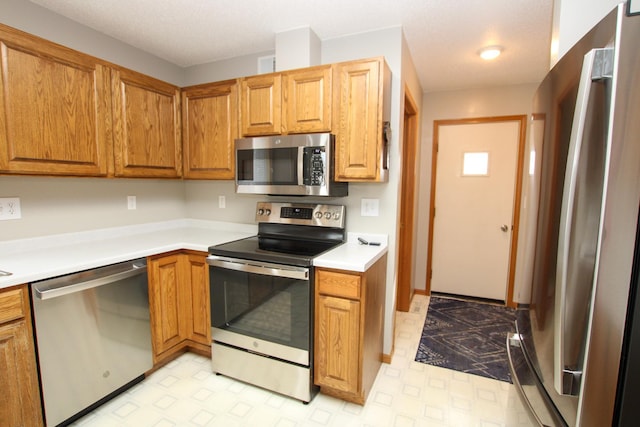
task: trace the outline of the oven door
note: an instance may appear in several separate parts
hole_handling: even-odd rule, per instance
[[[212,337],[213,341],[305,366],[310,366],[311,334],[311,299],[312,295],[310,268],[266,263],[211,255],[206,259],[209,265]]]

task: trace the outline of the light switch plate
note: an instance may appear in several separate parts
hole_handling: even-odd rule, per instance
[[[366,216],[375,217],[379,216],[379,199],[366,199],[362,198],[361,201],[361,216]]]

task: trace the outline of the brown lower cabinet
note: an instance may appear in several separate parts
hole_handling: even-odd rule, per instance
[[[172,359],[187,349],[210,357],[211,346],[209,288],[209,276],[206,261],[207,253],[183,250],[152,256],[148,260],[149,295],[154,367]]]
[[[383,352],[383,328],[386,280],[386,254],[364,273],[350,271],[319,268],[315,269],[315,338],[314,361],[315,365],[314,382],[320,386],[322,392],[357,404],[364,404],[370,391],[382,362]]]
[[[43,426],[43,421],[38,378],[29,304],[28,285],[20,285],[0,291],[0,374],[0,423],[4,426]]]

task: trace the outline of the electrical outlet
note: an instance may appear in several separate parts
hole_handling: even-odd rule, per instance
[[[10,198],[0,198],[0,220],[13,220],[21,218],[21,214],[20,199],[16,197]]]
[[[220,209],[226,208],[226,197],[222,195],[220,196],[218,196],[218,204]]]
[[[379,199],[366,199],[362,198],[361,201],[361,216],[366,216],[375,217],[379,216]]]
[[[127,196],[127,208],[130,210],[135,210],[137,209],[136,204],[136,196]]]

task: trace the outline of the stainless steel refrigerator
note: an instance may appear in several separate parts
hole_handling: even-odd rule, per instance
[[[640,392],[639,364],[640,335],[640,305],[636,305],[639,261],[638,226],[640,195],[640,15],[634,14],[626,4],[620,4],[574,46],[549,72],[536,93],[530,129],[530,144],[535,160],[525,179],[535,180],[537,213],[534,250],[530,301],[518,313],[516,324],[517,332],[507,340],[513,379],[537,424],[553,426],[587,426],[640,425],[640,402],[633,400]]]

